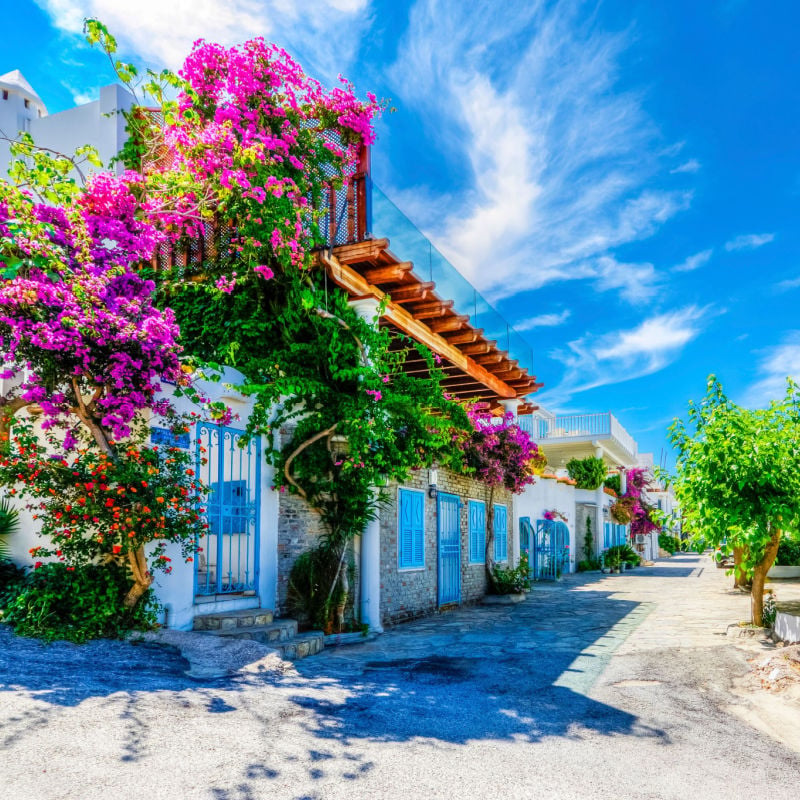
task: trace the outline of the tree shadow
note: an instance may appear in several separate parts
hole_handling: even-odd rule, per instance
[[[649,612],[649,607],[614,595],[613,579],[590,582],[580,578],[543,591],[535,589],[527,601],[515,607],[468,608],[399,626],[368,643],[328,650],[296,664],[296,671],[279,678],[271,674],[197,682],[182,674],[189,666],[176,651],[159,646],[102,640],[78,646],[62,642],[50,645],[17,637],[0,625],[0,692],[22,689],[40,701],[2,730],[14,742],[48,724],[48,714],[59,707],[75,707],[88,697],[106,698],[105,709],[124,723],[118,759],[130,763],[142,762],[164,733],[142,701],[166,692],[170,706],[183,705],[195,720],[207,714],[208,723],[200,722],[211,742],[219,715],[245,726],[259,740],[274,742],[261,757],[242,751],[235,773],[207,785],[211,800],[250,800],[264,795],[279,784],[291,787],[297,799],[324,796],[326,781],[358,781],[374,769],[375,744],[422,742],[426,746],[463,746],[475,741],[538,742],[548,737],[576,739],[591,735],[645,737],[667,742],[665,732],[644,725],[635,715],[593,698],[590,691],[616,649]],[[293,738],[282,741],[282,733],[290,731]]]

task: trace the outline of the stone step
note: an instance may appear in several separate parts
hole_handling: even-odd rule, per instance
[[[267,645],[280,653],[282,658],[289,660],[298,660],[321,652],[324,647],[324,633],[320,631],[298,633],[298,624],[295,619],[281,618],[266,624],[206,629],[199,629],[202,633],[227,639],[247,639]]]
[[[198,615],[193,619],[193,629],[197,631],[206,631],[210,632],[234,630],[241,628],[251,628],[256,626],[269,625],[274,619],[272,610],[263,608],[253,608]]]
[[[298,634],[287,641],[278,643],[274,646],[280,651],[283,658],[287,660],[299,660],[320,653],[324,647],[324,633],[321,631],[312,631]]]
[[[247,639],[271,645],[289,640],[297,635],[298,627],[297,621],[292,619],[279,619],[267,624],[255,625],[205,631],[208,633],[220,636]]]

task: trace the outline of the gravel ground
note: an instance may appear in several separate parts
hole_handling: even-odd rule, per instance
[[[728,639],[724,628],[747,614],[747,597],[728,591],[726,578],[704,557],[684,555],[622,576],[576,576],[555,585],[537,585],[529,600],[515,607],[472,608],[398,627],[370,643],[333,649],[286,670],[247,671],[223,680],[187,678],[188,664],[175,651],[148,644],[97,642],[80,647],[62,643],[47,646],[0,631],[0,766],[4,798],[98,800],[129,795],[171,800],[254,800],[258,798],[614,798],[751,799],[755,793],[796,800],[799,753],[743,722],[758,704],[758,695],[731,692],[749,671],[748,661],[769,645]]]

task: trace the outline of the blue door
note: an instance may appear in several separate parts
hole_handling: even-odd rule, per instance
[[[246,441],[243,431],[200,421],[197,426],[196,453],[196,474],[209,490],[201,522],[202,526],[195,558],[195,590],[197,595],[252,593],[257,590],[259,566],[260,463],[260,441],[257,436]]]
[[[531,561],[531,572],[534,580],[556,580],[560,578],[563,572],[568,570],[569,564],[569,530],[565,523],[553,520],[539,519],[536,523],[536,530],[533,545],[533,557]]]
[[[438,532],[438,602],[440,606],[460,602],[461,570],[461,550],[460,499],[455,495],[439,493],[438,500],[437,528]]]

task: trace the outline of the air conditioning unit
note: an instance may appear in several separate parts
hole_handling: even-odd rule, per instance
[[[635,538],[636,538],[636,543],[639,544],[644,544],[645,542],[645,535],[643,534],[637,534]]]

